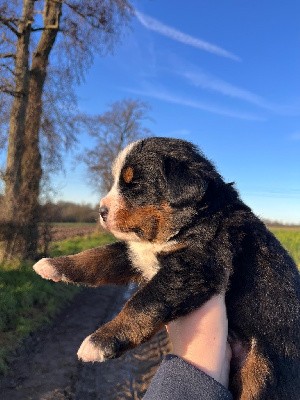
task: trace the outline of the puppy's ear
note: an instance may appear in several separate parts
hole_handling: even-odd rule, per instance
[[[206,191],[207,183],[199,175],[199,171],[193,169],[188,161],[183,161],[170,157],[169,157],[164,160],[164,172],[170,204],[174,206],[181,206],[188,205],[194,202],[200,201]]]

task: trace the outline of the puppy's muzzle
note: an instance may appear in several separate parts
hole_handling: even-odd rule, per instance
[[[106,206],[101,206],[99,210],[99,213],[103,221],[106,222],[107,220],[109,210],[108,209]]]

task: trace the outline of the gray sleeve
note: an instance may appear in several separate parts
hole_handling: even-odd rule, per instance
[[[143,399],[144,400],[205,400],[232,400],[232,395],[228,390],[219,383],[199,369],[188,363],[176,356],[171,354],[166,356],[157,371]]]

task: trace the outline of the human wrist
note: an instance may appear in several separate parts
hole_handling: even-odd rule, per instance
[[[228,386],[229,363],[230,357],[230,348],[227,342],[227,321],[225,304],[223,295],[219,295],[212,298],[205,304],[201,308],[194,311],[188,315],[170,323],[168,326],[168,330],[173,347],[173,353],[204,372],[226,387]]]

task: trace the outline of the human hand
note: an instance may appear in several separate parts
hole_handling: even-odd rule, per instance
[[[228,322],[226,313],[225,296],[221,294],[213,297],[200,308],[183,317],[169,323],[167,328],[173,348],[173,353],[201,370],[213,378],[224,386],[228,387],[231,354],[231,350],[227,341],[228,331]]]

